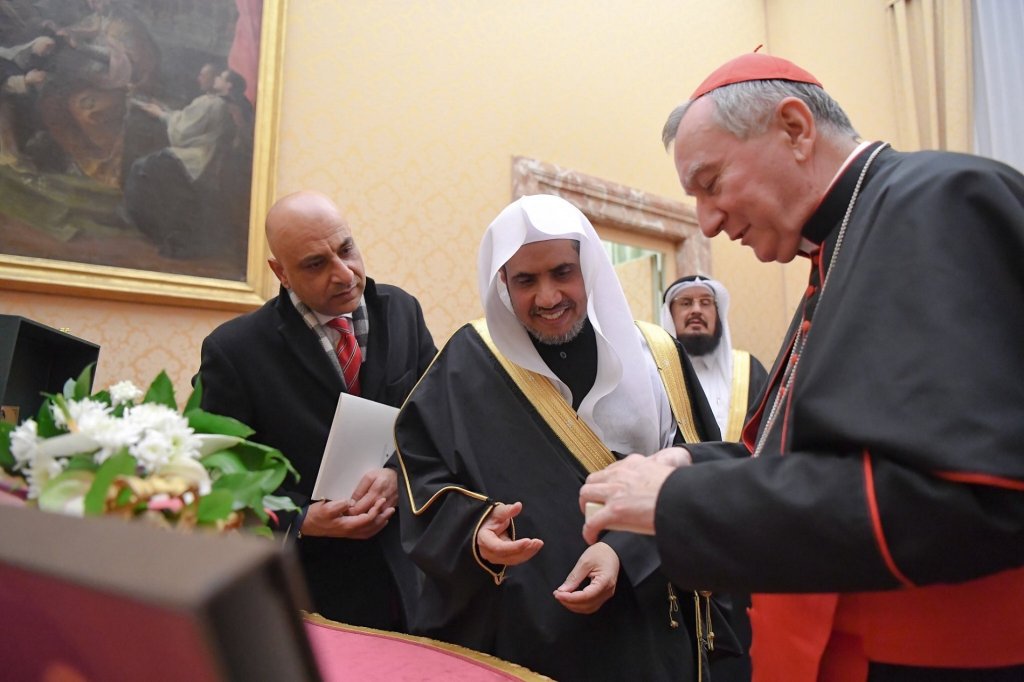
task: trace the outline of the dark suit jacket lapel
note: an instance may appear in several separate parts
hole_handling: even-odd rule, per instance
[[[292,304],[288,291],[282,288],[277,300],[277,309],[279,316],[278,332],[284,337],[287,349],[294,357],[299,365],[313,380],[317,381],[333,392],[341,393],[344,389],[343,381],[327,357],[317,335],[310,329]]]
[[[390,298],[387,294],[380,294],[372,279],[367,278],[367,284],[364,293],[370,330],[368,339],[367,354],[361,370],[360,379],[362,397],[379,402],[384,402],[383,388],[386,366],[389,353],[389,334],[398,332],[400,330],[389,329],[388,309]]]

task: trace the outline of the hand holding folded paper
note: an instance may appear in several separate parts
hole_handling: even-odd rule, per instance
[[[353,498],[364,475],[373,470],[381,468],[394,450],[393,426],[398,412],[396,408],[364,399],[344,392],[339,398],[333,422],[312,494],[313,500],[348,500]]]

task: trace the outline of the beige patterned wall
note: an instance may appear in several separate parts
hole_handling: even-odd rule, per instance
[[[784,56],[809,69],[842,106],[863,138],[888,140],[899,150],[902,143],[897,115],[896,66],[890,62],[891,54],[886,2],[839,0],[784,0],[767,3],[767,46],[776,54]],[[752,298],[768,306],[783,305],[778,309],[788,323],[791,312],[806,289],[808,266],[800,257],[787,267],[770,266],[774,272],[762,281],[743,275],[747,268],[733,267],[734,255],[716,252],[715,258],[742,289],[742,296],[734,296],[734,318]],[[743,324],[732,328],[734,338],[750,339],[748,348],[767,361],[772,360],[778,344],[764,350],[766,325],[772,316],[748,318],[744,315],[738,318]],[[753,262],[752,273],[768,267],[759,265],[748,252],[737,262]],[[739,251],[745,250],[734,244],[720,244],[716,247],[727,246]]]
[[[94,380],[94,388],[99,389],[121,380],[129,379],[144,389],[161,370],[165,370],[174,383],[179,406],[183,404],[190,392],[190,382],[199,365],[199,351],[202,340],[215,326],[232,317],[235,313],[70,298],[60,296],[1,291],[0,296],[0,313],[19,315],[58,329],[65,328],[73,335],[101,346]]]
[[[278,195],[309,187],[333,195],[348,216],[372,276],[405,287],[423,301],[428,323],[440,343],[463,322],[480,314],[474,275],[476,246],[484,228],[511,198],[510,169],[512,156],[526,156],[673,199],[683,199],[671,161],[659,142],[664,117],[714,66],[763,42],[771,52],[801,61],[838,96],[866,135],[893,138],[891,75],[886,59],[883,3],[834,0],[734,0],[718,3],[643,0],[524,2],[290,0],[287,11],[282,115],[279,140]],[[0,291],[0,313],[20,314],[63,327],[101,344],[100,379],[127,376],[141,381],[165,366],[183,393],[195,368],[202,336],[233,313],[78,299]],[[737,343],[770,362],[804,282],[806,266],[762,265],[744,248],[717,239],[712,244],[712,272],[732,290],[734,307],[731,323]]]
[[[442,340],[463,322],[481,313],[475,286],[475,251],[484,228],[510,200],[510,157],[523,155],[630,185],[679,196],[671,162],[658,141],[664,116],[681,97],[685,78],[678,65],[689,62],[702,71],[723,56],[763,41],[762,1],[748,0],[708,5],[670,1],[644,3],[643,12],[632,2],[595,3],[585,0],[534,3],[510,2],[335,2],[328,0],[292,2],[286,37],[286,77],[281,135],[279,192],[314,186],[336,197],[347,213],[371,274],[406,287],[423,300],[430,329]]]
[[[862,110],[875,122],[892,121],[883,4],[832,0],[736,0],[726,3],[699,3],[670,0],[595,3],[590,0],[526,3],[407,2],[337,3],[330,0],[293,0],[288,18],[279,192],[314,186],[336,197],[348,214],[365,253],[370,273],[408,288],[423,301],[431,330],[441,339],[479,312],[474,276],[475,250],[482,231],[509,199],[510,157],[521,155],[674,199],[683,199],[670,157],[660,146],[660,130],[666,115],[715,65],[763,43],[776,54],[794,56],[830,84],[857,120]],[[761,265],[745,248],[714,240],[711,271],[733,290],[736,341],[770,362],[807,276],[805,264]],[[815,17],[813,32],[797,20],[802,13]]]

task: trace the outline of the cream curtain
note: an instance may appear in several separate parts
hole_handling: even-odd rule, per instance
[[[1020,39],[1024,34],[1024,4],[1017,0],[973,0],[973,30],[972,34],[974,66],[974,152],[1000,160],[1024,172],[1024,137],[1021,133],[1021,121],[1024,116],[1024,47]]]
[[[966,152],[972,151],[970,4],[967,0],[885,0],[891,29],[894,62],[897,66],[900,101],[899,106],[902,147],[907,150],[920,149],[938,149]]]

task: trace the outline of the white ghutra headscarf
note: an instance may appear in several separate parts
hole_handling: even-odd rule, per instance
[[[696,288],[711,294],[714,298],[717,311],[717,323],[723,331],[718,345],[713,352],[703,356],[689,356],[696,374],[706,395],[722,434],[726,433],[730,409],[732,387],[733,361],[731,336],[727,318],[730,301],[728,292],[722,283],[704,276],[697,275],[682,278],[673,283],[665,292],[661,315],[661,323],[663,328],[675,337],[677,333],[671,310],[672,300],[681,295],[684,290]]]
[[[572,401],[569,389],[544,363],[530,339],[528,332],[512,310],[507,291],[499,276],[500,270],[524,244],[557,239],[579,240],[581,268],[587,297],[587,313],[596,333],[598,353],[598,370],[595,382],[576,413],[611,450],[625,454],[636,452],[650,454],[670,444],[675,427],[664,389],[641,334],[637,328],[613,267],[594,229],[584,214],[566,200],[550,195],[523,196],[505,208],[489,226],[481,243],[478,260],[479,289],[490,334],[497,348],[512,362],[548,378],[568,402]]]

